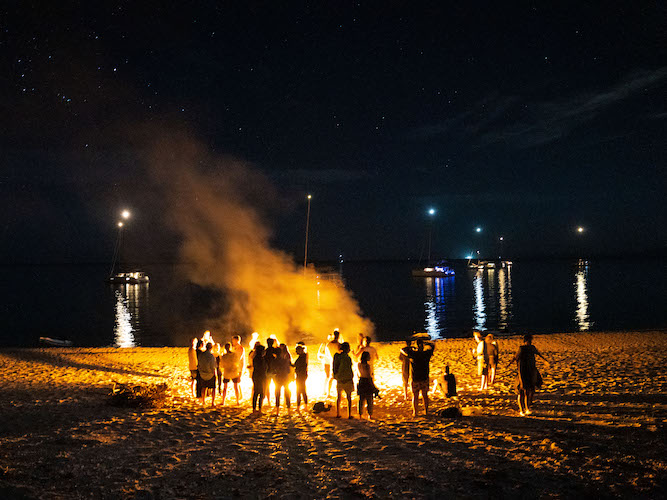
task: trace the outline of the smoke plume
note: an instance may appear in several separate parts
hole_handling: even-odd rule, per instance
[[[349,338],[360,332],[371,333],[373,324],[362,316],[357,303],[343,286],[327,280],[318,280],[316,272],[296,265],[290,256],[269,246],[271,234],[264,222],[277,197],[267,178],[250,166],[236,160],[215,157],[195,141],[178,134],[156,142],[148,150],[147,162],[160,194],[167,204],[167,216],[170,224],[181,236],[180,258],[188,264],[189,279],[199,285],[223,290],[229,303],[220,324],[240,326],[247,331],[258,331],[261,338],[273,334],[286,341],[301,339],[321,340],[336,327]]]

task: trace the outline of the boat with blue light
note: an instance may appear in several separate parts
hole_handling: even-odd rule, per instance
[[[442,263],[439,263],[431,266],[427,266],[423,268],[413,269],[412,272],[412,277],[450,277],[455,275],[455,271],[450,267]]]

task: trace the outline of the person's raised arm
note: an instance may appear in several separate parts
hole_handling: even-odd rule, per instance
[[[539,352],[537,348],[533,346],[535,354],[544,360],[544,362],[548,365],[546,366],[550,366],[551,363]]]

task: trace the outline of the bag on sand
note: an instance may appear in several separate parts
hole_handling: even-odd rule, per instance
[[[437,413],[438,416],[442,418],[458,418],[462,416],[462,414],[461,410],[457,407],[451,406],[453,407],[448,407],[441,410]]]
[[[331,406],[323,402],[318,402],[313,405],[312,411],[315,413],[328,412],[331,408]]]

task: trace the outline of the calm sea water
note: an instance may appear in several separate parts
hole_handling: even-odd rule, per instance
[[[365,314],[375,323],[377,340],[398,340],[415,331],[426,331],[436,338],[469,336],[472,328],[510,333],[538,333],[667,328],[667,260],[602,260],[585,263],[563,261],[517,262],[509,269],[481,270],[469,269],[463,264],[456,266],[456,276],[446,278],[412,278],[410,271],[413,265],[408,263],[345,263],[339,270],[346,287],[351,290]],[[40,336],[68,339],[78,346],[141,346],[186,345],[188,338],[206,328],[225,308],[225,295],[189,284],[184,278],[183,268],[176,266],[148,266],[144,268],[151,276],[150,285],[111,286],[104,283],[108,266],[21,266],[0,268],[0,278],[4,284],[0,297],[1,330],[0,346],[36,346]]]

